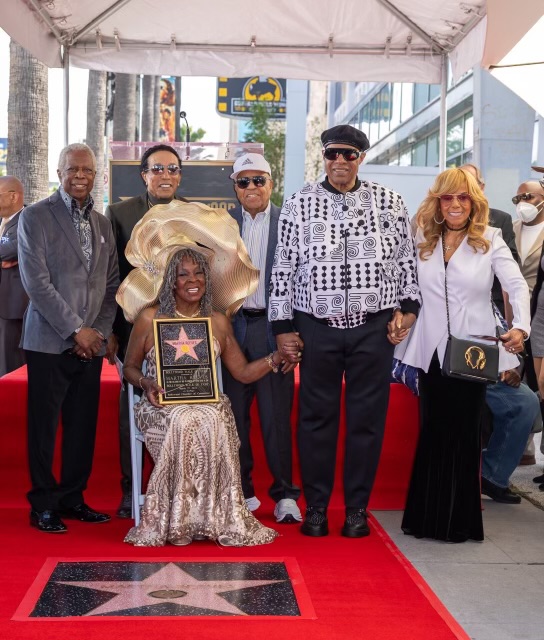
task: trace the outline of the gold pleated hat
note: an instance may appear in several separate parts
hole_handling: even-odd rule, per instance
[[[209,260],[213,309],[230,316],[238,310],[246,297],[256,290],[259,278],[259,270],[253,266],[239,232],[239,225],[226,210],[213,208],[196,202],[187,203],[175,200],[168,204],[153,206],[135,226],[125,251],[126,259],[135,267],[120,285],[116,297],[128,322],[133,322],[142,310],[156,303],[164,280],[167,265],[175,253],[184,248],[191,248],[205,255]]]

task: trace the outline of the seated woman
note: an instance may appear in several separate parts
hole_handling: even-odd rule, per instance
[[[252,362],[247,362],[234,337],[230,321],[223,314],[212,311],[209,266],[204,254],[189,247],[175,253],[169,262],[157,305],[146,308],[137,317],[131,334],[124,365],[124,376],[130,383],[143,389],[145,394],[135,408],[135,417],[155,464],[148,485],[140,524],[129,531],[124,541],[141,546],[160,546],[168,542],[175,545],[185,545],[196,539],[210,539],[229,546],[257,545],[272,542],[277,535],[275,531],[262,525],[247,508],[242,491],[238,453],[239,441],[234,419],[227,396],[221,394],[218,403],[160,405],[158,399],[161,389],[157,383],[153,328],[153,318],[186,318],[211,317],[215,353],[236,379],[244,383],[252,382],[283,366],[284,372],[293,369],[300,358],[297,345],[293,342],[291,362],[283,362],[277,352]],[[147,363],[146,375],[141,371],[144,358]]]

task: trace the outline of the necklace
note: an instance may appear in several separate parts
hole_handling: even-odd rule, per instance
[[[460,228],[456,228],[450,227],[446,221],[444,221],[444,225],[447,230],[454,232],[458,232],[465,231],[468,227],[470,223],[470,219],[467,219],[466,223],[461,227]]]
[[[200,313],[201,312],[201,308],[199,307],[196,312],[191,315],[185,315],[181,313],[178,309],[174,309],[175,316],[179,318],[193,318],[197,317]]]
[[[461,234],[463,235],[457,236],[456,240],[453,244],[449,245],[444,244],[444,248],[446,252],[457,249],[463,240],[466,234],[466,233]],[[444,238],[445,240],[445,235]]]

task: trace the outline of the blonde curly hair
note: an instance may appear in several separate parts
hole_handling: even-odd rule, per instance
[[[462,168],[452,168],[444,171],[438,175],[427,196],[421,204],[416,215],[417,226],[422,230],[425,240],[417,245],[420,258],[425,261],[433,252],[443,231],[443,218],[440,207],[439,196],[464,191],[470,195],[472,203],[467,230],[467,242],[475,251],[480,250],[484,253],[488,251],[490,244],[484,237],[484,233],[489,220],[489,209],[488,202],[476,180],[470,172]]]

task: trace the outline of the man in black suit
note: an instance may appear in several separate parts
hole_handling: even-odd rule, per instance
[[[18,368],[24,364],[24,352],[19,346],[21,336],[23,315],[28,303],[28,297],[22,285],[18,263],[18,251],[17,232],[20,213],[24,207],[23,185],[18,179],[12,176],[0,177],[0,334],[0,377]]]
[[[140,166],[140,174],[146,187],[146,192],[138,196],[109,205],[104,213],[111,222],[116,242],[119,265],[120,282],[122,282],[133,268],[125,257],[125,249],[135,226],[149,209],[157,204],[168,204],[173,200],[181,181],[181,160],[175,149],[168,145],[161,144],[148,148],[142,156]],[[122,518],[131,518],[132,484],[128,398],[126,383],[123,382],[120,395],[119,430],[122,498],[116,515]],[[118,308],[113,328],[113,334],[108,343],[108,356],[112,361],[115,354],[123,361],[132,326],[125,320],[122,310]]]
[[[238,158],[234,164],[231,176],[240,206],[228,211],[240,225],[240,233],[253,263],[260,271],[259,284],[257,290],[245,299],[242,307],[233,319],[234,333],[248,361],[263,357],[276,350],[276,341],[272,334],[268,318],[269,282],[277,241],[280,208],[269,202],[273,186],[270,165],[261,154],[248,153]],[[257,395],[259,415],[268,466],[273,479],[269,494],[276,503],[274,514],[278,523],[294,523],[303,520],[296,502],[300,494],[300,489],[292,484],[292,442],[290,418],[294,391],[294,372],[270,375],[250,385],[241,384],[224,369],[223,379],[225,392],[230,398],[240,440],[240,461],[243,491],[248,507],[253,511],[261,505],[256,496],[252,480],[253,458],[250,440],[250,406]]]

